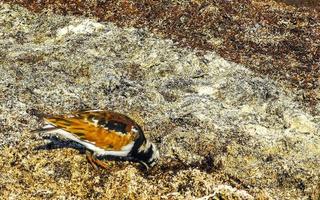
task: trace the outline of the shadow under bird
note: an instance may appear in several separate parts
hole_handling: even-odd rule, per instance
[[[133,120],[125,115],[107,110],[88,110],[65,115],[57,115],[44,117],[46,125],[35,132],[57,133],[67,138],[82,144],[87,149],[86,153],[88,161],[96,168],[98,166],[104,168],[108,167],[106,163],[98,159],[99,156],[110,156],[122,158],[126,160],[141,162],[147,169],[155,165],[159,158],[159,153],[154,143],[153,143],[146,139],[141,127]]]

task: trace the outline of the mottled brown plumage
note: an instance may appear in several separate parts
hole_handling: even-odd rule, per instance
[[[159,156],[159,154],[154,144],[150,142],[146,139],[140,126],[134,121],[128,117],[122,114],[110,111],[102,110],[93,110],[89,111],[83,111],[65,115],[58,115],[45,117],[45,121],[49,124],[40,130],[47,132],[56,132],[83,145],[88,149],[94,152],[94,155],[109,155],[132,158],[138,160],[146,166],[153,166]],[[95,158],[91,158],[89,154],[88,159],[92,164],[94,160],[96,164],[106,166]]]
[[[120,151],[122,147],[127,145],[132,142],[135,138],[139,137],[139,134],[132,131],[134,124],[123,116],[119,116],[119,114],[113,113],[111,116],[110,112],[104,112],[99,112],[99,115],[91,113],[85,113],[70,115],[62,115],[58,116],[46,117],[45,120],[53,125],[62,129],[79,137],[80,139],[88,141],[95,144],[96,146],[106,150],[113,150]],[[125,124],[125,132],[116,131],[98,124],[99,121],[104,123],[108,121],[113,121],[120,124]],[[95,122],[93,120],[99,120]]]

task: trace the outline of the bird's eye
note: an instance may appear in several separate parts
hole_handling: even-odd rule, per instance
[[[137,129],[134,127],[133,126],[131,130],[136,133],[138,133],[138,129]]]

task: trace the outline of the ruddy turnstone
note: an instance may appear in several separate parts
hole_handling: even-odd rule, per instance
[[[35,131],[53,133],[57,133],[67,138],[77,142],[85,146],[87,150],[91,150],[86,152],[88,161],[96,168],[97,165],[103,168],[107,168],[107,164],[96,157],[102,156],[113,156],[125,158],[126,160],[137,161],[144,165],[147,169],[155,165],[159,158],[159,153],[154,143],[151,142],[146,139],[142,129],[134,120],[122,114],[104,110],[90,110],[88,111],[83,111],[65,115],[58,115],[45,117],[46,125],[40,129]]]

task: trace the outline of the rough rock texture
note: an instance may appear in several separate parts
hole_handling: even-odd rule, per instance
[[[92,19],[55,15],[49,12],[34,14],[21,7],[0,3],[0,144],[1,148],[0,167],[0,196],[4,199],[188,199],[196,198],[209,199],[320,199],[320,151],[320,116],[309,114],[306,108],[296,102],[291,91],[266,77],[262,77],[237,64],[228,62],[212,52],[198,56],[196,51],[176,47],[171,40],[163,40],[143,29],[120,28],[110,23],[99,23]],[[41,115],[48,113],[66,113],[74,110],[99,108],[115,110],[127,114],[143,125],[146,136],[157,143],[162,155],[160,163],[151,171],[145,172],[135,163],[110,161],[110,170],[95,170],[86,162],[82,146],[53,135],[33,134],[29,131],[41,126]]]
[[[282,84],[295,89],[296,100],[305,103],[309,108],[310,112],[314,112],[314,107],[319,106],[320,96],[320,16],[320,0],[276,0],[280,2],[286,2],[290,4],[278,3],[273,0],[161,0],[154,1],[146,0],[107,0],[16,0],[3,0],[3,1],[22,5],[35,12],[40,12],[46,9],[52,9],[55,13],[93,16],[102,21],[114,22],[119,26],[146,28],[159,36],[172,39],[179,46],[206,51],[214,51],[227,60],[242,64],[259,74],[268,76],[275,80],[281,80]],[[198,54],[204,53],[199,50]]]

